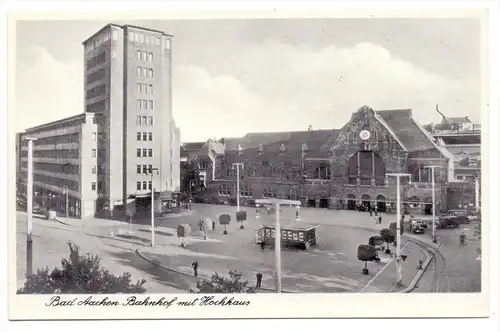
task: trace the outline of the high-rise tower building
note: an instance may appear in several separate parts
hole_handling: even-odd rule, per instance
[[[149,199],[152,188],[163,197],[178,189],[179,179],[179,132],[172,117],[172,36],[160,31],[135,26],[108,24],[83,42],[84,48],[84,66],[85,112],[95,113],[95,118],[98,125],[97,164],[98,198],[96,206],[96,212],[108,211],[111,215],[117,213],[120,208],[133,213],[150,207],[145,198]],[[155,203],[156,209],[160,209],[161,199],[156,198]]]

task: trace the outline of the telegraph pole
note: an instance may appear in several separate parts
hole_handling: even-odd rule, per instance
[[[32,275],[33,271],[33,251],[32,230],[33,226],[32,222],[33,194],[33,141],[37,140],[37,138],[27,137],[23,139],[28,140],[28,154],[27,177],[27,236],[26,241],[27,255],[26,259],[27,267],[26,272],[28,277]]]
[[[232,166],[233,170],[236,169],[237,185],[236,195],[237,201],[237,211],[240,211],[240,170],[240,166],[243,171],[244,167],[244,164],[242,163],[233,163]]]
[[[153,172],[156,171],[158,172],[158,168],[150,168],[151,180],[151,246],[154,247],[155,245],[155,228],[154,209],[154,187],[153,176]]]
[[[436,234],[435,236],[436,227],[435,214],[436,210],[435,195],[435,168],[441,168],[441,166],[435,165],[431,165],[429,166],[425,166],[425,168],[430,169],[431,169],[432,193],[432,235],[433,243],[437,243]]]
[[[400,177],[410,177],[410,174],[402,173],[391,173],[386,176],[392,176],[396,177],[397,184],[396,213],[397,218],[396,223],[397,227],[396,228],[396,240],[397,244],[396,249],[396,259],[397,275],[397,279],[396,283],[400,282],[402,276],[400,272],[401,266],[400,268],[401,250],[401,213],[400,208],[401,210],[400,203]]]

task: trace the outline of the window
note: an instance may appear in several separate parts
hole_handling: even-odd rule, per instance
[[[142,139],[143,141],[147,141],[147,133],[145,132],[143,133],[142,134]]]
[[[252,191],[249,185],[243,185],[240,189],[240,195],[243,197],[252,197]]]
[[[137,84],[137,91],[138,93],[142,93],[142,84],[138,83]]]
[[[144,35],[140,34],[139,35],[139,42],[142,43],[144,42]]]
[[[97,173],[97,169],[96,165],[93,165],[92,168],[92,174],[96,174]]]
[[[150,100],[149,103],[149,109],[152,110],[154,109],[154,102]]]
[[[148,141],[153,141],[153,133],[148,133]]]
[[[143,183],[143,190],[147,190],[147,181],[143,181],[142,185]]]
[[[141,157],[141,149],[137,149],[137,157]]]
[[[457,177],[455,177],[459,180],[463,180],[464,179],[463,175],[457,175]]]
[[[147,52],[143,52],[142,55],[142,60],[147,61],[148,57]]]
[[[134,34],[135,33],[131,32],[129,34],[129,40],[133,41],[134,39]]]
[[[165,45],[165,47],[168,51],[171,47],[171,40],[169,39],[167,39]]]
[[[154,150],[150,149],[148,151],[148,157],[153,157],[153,151]]]
[[[161,38],[160,37],[156,37],[156,41],[155,42],[157,46],[160,46],[161,42]]]
[[[139,34],[135,34],[135,41],[138,42],[139,42],[140,36]]]
[[[138,181],[137,184],[137,190],[140,191],[141,189],[141,181]]]
[[[141,137],[142,137],[140,132],[137,132],[137,141],[141,141]]]
[[[148,189],[151,190],[152,190],[152,181],[149,181],[148,184]]]
[[[155,125],[154,124],[153,117],[151,116],[147,118],[149,118],[149,120],[148,125],[151,126]]]
[[[219,187],[218,194],[221,196],[230,196],[231,194],[228,186],[226,185],[222,185]]]
[[[149,84],[147,88],[147,93],[148,93],[152,94],[153,92],[153,85],[151,84]]]
[[[147,165],[143,165],[142,167],[143,171],[143,174],[148,174],[148,166]]]
[[[97,154],[97,153],[96,149],[92,149],[92,157],[95,158],[96,158]]]
[[[141,100],[141,108],[147,110],[145,109],[149,109],[147,107],[147,100]]]
[[[148,44],[149,44],[149,38],[146,34],[145,36],[145,43]]]
[[[142,68],[141,67],[137,67],[137,75],[140,76],[141,76],[142,70]]]
[[[152,165],[148,165],[148,169],[149,173],[150,173],[154,172],[152,170]]]
[[[139,125],[140,127],[141,123],[141,116],[137,116],[136,119],[136,125]]]
[[[92,140],[95,141],[97,140],[97,133],[96,132],[92,132]]]
[[[142,157],[147,157],[147,149],[142,149]]]
[[[141,165],[137,165],[137,174],[141,174]]]
[[[91,185],[91,190],[94,191],[96,190],[96,182],[92,182]]]
[[[141,60],[141,51],[138,50],[137,53],[137,60]]]
[[[142,124],[146,126],[147,124],[148,126],[147,120],[147,116],[143,116],[142,119]]]
[[[151,69],[148,69],[148,77],[154,78],[153,77],[153,69],[149,68]]]
[[[151,63],[153,60],[153,55],[154,54],[150,53],[148,55],[148,59]]]
[[[147,75],[147,68],[142,68],[142,76],[146,77]]]

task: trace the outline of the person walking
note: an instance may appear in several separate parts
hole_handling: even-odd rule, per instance
[[[378,216],[378,224],[382,224],[382,216],[380,216],[382,215]]]
[[[258,272],[256,275],[256,280],[257,280],[256,284],[256,288],[261,288],[262,275],[261,272]]]
[[[260,245],[263,252],[265,248],[265,244],[264,240],[261,240]]]
[[[196,261],[195,260],[192,264],[194,276],[196,279],[198,276],[198,262]]]

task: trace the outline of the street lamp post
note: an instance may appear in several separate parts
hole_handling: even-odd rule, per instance
[[[26,240],[27,256],[26,258],[27,268],[26,270],[27,276],[31,276],[33,271],[33,251],[32,230],[33,226],[32,222],[33,194],[33,141],[37,140],[37,138],[25,137],[27,138],[23,138],[28,141],[28,154],[27,177],[27,236]]]
[[[281,238],[280,215],[280,205],[295,205],[300,206],[300,201],[289,200],[279,199],[257,199],[256,202],[258,204],[269,204],[274,205],[276,210],[275,231],[275,253],[276,275],[276,293],[281,293],[281,285],[282,287],[281,278]]]
[[[158,168],[152,168],[151,166],[150,170],[151,178],[151,246],[154,247],[155,243],[155,228],[154,209],[154,186],[153,177],[154,171],[158,172]]]
[[[432,192],[432,235],[433,243],[437,243],[436,234],[435,236],[436,227],[435,214],[436,210],[435,197],[435,168],[441,168],[441,166],[435,165],[431,165],[429,166],[425,166],[425,168],[430,169],[431,169]]]
[[[68,212],[68,188],[67,186],[63,186],[63,188],[65,195],[65,210],[66,218],[66,222],[68,222],[69,215]]]
[[[236,189],[237,197],[237,211],[240,211],[240,186],[239,182],[240,178],[240,166],[243,171],[244,167],[244,164],[242,163],[234,163],[232,164],[233,170],[236,169],[237,185],[237,191]]]
[[[396,244],[397,242],[396,251],[396,259],[397,275],[397,279],[396,283],[400,282],[402,276],[400,263],[401,255],[401,218],[400,195],[400,177],[409,177],[412,175],[405,173],[391,173],[386,176],[392,176],[396,177],[396,181],[397,185],[396,188],[397,192],[396,199],[396,218],[397,216],[396,225]]]

